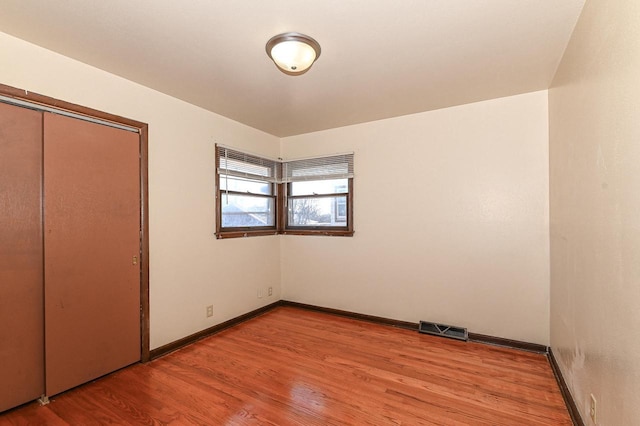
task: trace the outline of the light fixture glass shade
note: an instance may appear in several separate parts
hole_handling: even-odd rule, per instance
[[[267,53],[281,71],[289,75],[299,75],[305,73],[313,64],[320,55],[321,50],[319,44],[312,38],[299,33],[285,33],[276,36],[269,40],[266,46]]]

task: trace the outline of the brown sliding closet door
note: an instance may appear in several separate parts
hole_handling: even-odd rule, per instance
[[[42,287],[43,273],[41,188],[42,178],[42,113],[0,103],[0,412],[37,398],[44,393],[43,324],[43,304]]]
[[[44,180],[45,206],[44,235],[45,263],[45,336],[46,394],[51,396],[140,360],[140,211],[139,134],[49,113],[44,113]]]

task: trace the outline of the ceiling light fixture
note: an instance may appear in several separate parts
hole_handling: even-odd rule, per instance
[[[321,49],[319,43],[311,37],[300,33],[293,32],[289,32],[274,36],[266,43],[266,51],[268,55],[282,72],[289,75],[300,75],[305,73],[313,64],[317,60],[321,53]]]

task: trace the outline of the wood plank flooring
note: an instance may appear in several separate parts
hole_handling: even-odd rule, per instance
[[[571,421],[548,362],[544,355],[474,343],[461,342],[390,327],[289,307],[279,307],[263,315],[146,364],[138,364],[57,396],[46,407],[31,403],[0,415],[0,425],[90,425],[94,424],[195,425],[516,425],[571,425]]]

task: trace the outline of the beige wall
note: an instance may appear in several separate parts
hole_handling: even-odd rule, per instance
[[[277,138],[97,69],[0,33],[0,83],[31,91],[144,122],[149,123],[149,167],[151,348],[157,347],[280,299],[279,240],[276,236],[238,240],[216,240],[214,236],[214,143],[218,142],[277,158],[280,146]],[[274,286],[274,296],[257,299],[257,286]],[[205,305],[214,304],[214,317],[206,318]]]
[[[539,92],[286,138],[281,141],[282,157],[289,158],[349,151],[355,151],[355,234],[354,238],[283,236],[281,245],[283,299],[409,321],[427,320],[464,326],[474,332],[544,344],[549,342],[548,163],[548,126],[547,91]]]
[[[592,424],[589,415],[589,396],[592,392],[598,401],[598,425],[637,425],[640,421],[640,288],[640,4],[637,0],[587,1],[549,92],[550,128],[551,278],[551,344],[573,395],[587,424]]]

